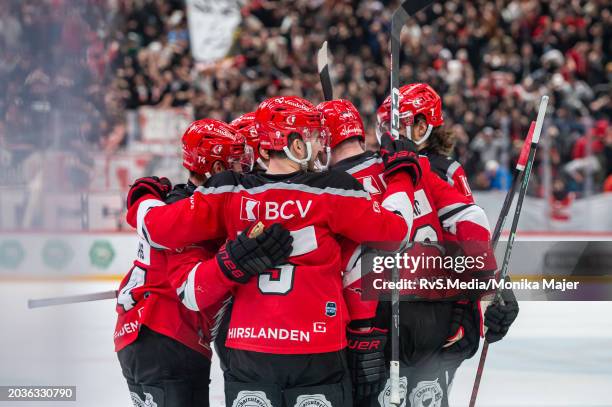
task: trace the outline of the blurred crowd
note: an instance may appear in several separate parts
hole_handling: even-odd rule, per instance
[[[43,162],[42,151],[63,151],[70,160],[65,166],[67,182],[82,188],[87,185],[94,152],[112,132],[113,127],[125,121],[120,104],[113,111],[105,99],[108,87],[106,78],[110,75],[108,62],[112,57],[112,49],[107,48],[112,22],[108,17],[109,4],[105,1],[89,0],[72,1],[66,0],[2,0],[0,4],[0,168],[3,174],[2,185],[24,183],[36,173],[27,168],[40,168],[36,163]],[[25,165],[26,171],[17,171]]]
[[[26,144],[41,146],[51,143],[71,142],[73,133],[56,134],[51,127],[55,122],[47,118],[51,106],[67,113],[55,119],[60,129],[69,115],[78,116],[78,143],[89,143],[110,154],[126,143],[125,110],[149,105],[162,107],[193,106],[196,116],[229,120],[256,107],[265,97],[286,94],[302,95],[316,103],[322,100],[316,64],[316,52],[324,40],[329,41],[335,96],[350,99],[361,111],[372,136],[376,109],[389,92],[389,43],[390,15],[398,1],[258,0],[239,2],[242,20],[227,58],[210,65],[193,61],[189,47],[188,18],[183,0],[3,0],[0,9],[0,158],[7,145]],[[544,148],[540,149],[532,184],[532,194],[542,195],[547,182],[557,200],[592,187],[594,191],[612,190],[612,132],[610,128],[610,45],[612,18],[607,0],[450,0],[436,4],[412,19],[402,33],[401,83],[428,82],[443,96],[446,126],[454,130],[457,140],[455,156],[464,165],[474,190],[505,189],[509,183],[509,174],[531,121],[535,119],[538,101],[543,93],[551,96]]]

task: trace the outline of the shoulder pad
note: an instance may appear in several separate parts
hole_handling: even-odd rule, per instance
[[[313,187],[322,188],[332,188],[346,190],[353,190],[364,191],[363,185],[359,181],[349,174],[343,171],[332,169],[328,171],[320,173],[309,173],[310,177],[306,180],[305,184]]]
[[[205,182],[204,187],[209,188],[219,187],[226,186],[235,186],[239,185],[242,174],[227,170],[214,175]]]
[[[171,191],[167,196],[164,203],[169,204],[178,201],[182,199],[190,197],[193,193],[193,190],[190,189],[187,184],[176,184]]]

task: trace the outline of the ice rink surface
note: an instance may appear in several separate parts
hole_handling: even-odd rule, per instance
[[[0,402],[0,406],[43,406],[130,407],[131,403],[113,348],[112,336],[115,320],[114,302],[109,300],[92,303],[28,310],[26,304],[28,298],[35,298],[101,291],[117,288],[117,282],[40,283],[0,281],[0,385],[77,385],[77,402],[60,403]],[[507,339],[491,346],[477,406],[482,407],[515,407],[612,406],[612,302],[522,302],[519,316]],[[451,406],[467,406],[478,359],[478,355],[462,365],[457,374],[451,393]],[[211,406],[224,406],[221,375],[215,362],[212,377]]]

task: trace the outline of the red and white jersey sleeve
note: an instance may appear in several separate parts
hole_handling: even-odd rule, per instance
[[[158,199],[142,199],[136,203],[128,213],[128,219],[131,212],[136,211],[136,223],[137,233],[153,247],[160,249],[179,249],[205,241],[215,240],[224,238],[227,233],[224,227],[223,218],[226,194],[221,194],[208,196],[195,193],[190,197],[167,205]]]

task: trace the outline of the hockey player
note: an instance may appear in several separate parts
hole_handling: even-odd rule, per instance
[[[441,97],[428,84],[420,83],[415,83],[400,87],[400,121],[406,136],[412,139],[419,147],[419,153],[428,156],[433,171],[442,179],[447,182],[467,197],[470,201],[474,202],[464,169],[458,162],[450,157],[454,144],[453,136],[444,127]],[[503,338],[507,333],[509,328],[518,315],[519,307],[512,290],[506,290],[502,293],[506,301],[502,304],[497,303],[489,306],[484,315],[484,324],[487,328],[486,339],[490,344]],[[389,128],[390,99],[388,96],[377,111],[378,132],[384,131]],[[478,343],[474,341],[473,348],[465,352],[466,356],[474,355],[478,347]],[[481,325],[482,317],[472,325],[476,327]],[[465,308],[468,304],[459,304],[456,306]],[[462,361],[458,361],[457,368]]]
[[[402,133],[416,143],[420,154],[426,155],[429,159],[431,169],[442,179],[451,185],[473,202],[473,196],[464,170],[460,163],[450,156],[454,147],[454,136],[443,127],[444,121],[442,113],[442,102],[440,96],[428,84],[416,83],[400,87],[400,120]],[[390,100],[388,96],[377,111],[377,135],[389,130],[390,116]]]
[[[192,309],[201,309],[231,291],[235,298],[226,346],[230,349],[228,369],[225,375],[226,405],[293,406],[297,405],[352,406],[352,398],[345,356],[347,311],[342,295],[341,266],[338,239],[343,236],[357,242],[372,241],[387,242],[387,248],[397,249],[410,233],[411,205],[411,185],[418,180],[420,171],[414,150],[397,150],[398,144],[385,139],[388,153],[382,156],[388,188],[386,200],[379,206],[353,177],[341,172],[316,173],[303,170],[314,168],[315,160],[326,144],[326,131],[321,122],[321,117],[312,104],[302,98],[285,96],[270,99],[259,105],[255,120],[262,147],[271,152],[268,170],[262,174],[242,175],[225,172],[214,177],[189,200],[165,206],[141,206],[139,210],[148,211],[143,221],[150,243],[172,248],[203,240],[227,237],[231,243],[245,227],[256,221],[267,225],[277,221],[290,230],[293,237],[293,252],[286,263],[255,278],[247,279],[227,258],[230,252],[221,250],[217,257],[221,263],[211,261],[203,263],[189,274],[183,293],[184,303]],[[403,217],[386,210],[399,202]]]
[[[458,313],[451,302],[403,302],[401,306],[401,366],[402,386],[413,394],[413,406],[422,404],[416,403],[418,397],[431,394],[425,387],[430,386],[437,404],[447,403],[448,385],[441,354],[447,352],[444,347],[454,350],[474,341],[473,337],[462,337],[456,333],[462,331],[462,324],[471,323],[471,316]],[[432,172],[427,158],[422,155],[419,159],[423,174],[421,181],[415,185],[414,220],[412,235],[414,241],[438,242],[443,240],[444,229],[459,241],[489,241],[488,222],[483,211]],[[388,405],[388,387],[379,393],[386,377],[388,364],[383,353],[389,318],[386,305],[381,303],[377,310],[375,301],[366,301],[367,306],[357,307],[362,313],[354,315],[349,331],[349,357],[356,394],[356,405],[365,406]],[[321,103],[317,108],[324,116],[331,133],[331,163],[333,169],[346,171],[360,181],[373,197],[381,196],[385,190],[385,183],[380,175],[383,169],[379,154],[364,150],[365,133],[359,113],[350,102],[343,100],[335,100]],[[347,301],[359,302],[360,298],[360,249],[356,243],[346,245],[344,285]],[[494,269],[494,263],[486,266],[488,270]]]
[[[180,302],[176,294],[178,282],[182,281],[181,264],[187,264],[194,257],[213,257],[221,243],[208,241],[205,245],[185,248],[176,252],[155,249],[140,235],[137,256],[132,268],[121,283],[117,303],[118,320],[115,335],[116,351],[135,406],[147,405],[168,406],[207,406],[211,351],[210,342],[213,319],[221,304],[214,304],[200,313],[187,310]],[[133,210],[135,202],[144,197],[154,197],[170,203],[191,196],[196,187],[203,184],[208,177],[229,168],[239,171],[250,166],[251,162],[245,147],[245,140],[224,123],[214,120],[205,119],[194,122],[183,135],[183,166],[190,171],[188,182],[177,186],[169,193],[170,185],[167,179],[152,177],[141,178],[135,182],[128,197],[128,223],[138,227],[140,215]],[[260,237],[270,240],[276,238],[267,234]]]
[[[245,137],[248,145],[250,145],[254,152],[255,166],[254,171],[266,171],[269,160],[269,155],[268,151],[260,147],[259,137],[255,128],[255,112],[250,112],[244,114],[233,120],[230,124],[233,128]]]

